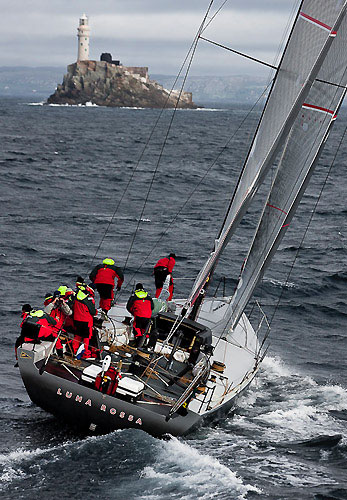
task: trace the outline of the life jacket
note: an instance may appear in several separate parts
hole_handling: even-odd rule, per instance
[[[109,369],[105,372],[103,376],[101,376],[101,373],[96,377],[95,382],[95,388],[104,394],[113,395],[115,394],[119,381],[121,378],[121,374],[113,367],[109,367]]]

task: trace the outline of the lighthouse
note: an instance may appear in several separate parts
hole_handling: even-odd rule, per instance
[[[88,17],[84,13],[79,20],[79,26],[77,30],[78,42],[78,54],[77,61],[89,60],[89,37],[90,29],[88,23]]]

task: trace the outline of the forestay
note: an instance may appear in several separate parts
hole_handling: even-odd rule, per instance
[[[337,35],[333,42],[318,74],[319,81],[315,81],[293,126],[282,154],[274,181],[260,220],[239,281],[238,287],[232,300],[232,327],[234,328],[239,320],[256,285],[259,281],[281,241],[293,216],[307,185],[344,97],[346,92],[347,78],[347,16],[345,16],[338,30]],[[332,85],[322,81],[337,84]]]
[[[257,190],[278,153],[295,119],[303,104],[334,38],[343,16],[346,7],[338,0],[304,0],[301,5],[278,70],[276,77],[239,179],[226,216],[218,237],[215,241],[214,249],[197,277],[187,302],[191,306],[195,301],[217,263],[222,252],[246,211],[252,198]]]

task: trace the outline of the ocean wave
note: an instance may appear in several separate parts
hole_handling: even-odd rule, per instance
[[[297,287],[299,286],[292,282],[284,281],[272,278],[265,278],[264,277],[263,282],[267,282],[271,283],[273,285],[282,287],[287,288],[299,288]]]
[[[215,112],[227,112],[231,110],[224,108],[205,108],[201,107],[203,108],[198,108],[194,111],[198,111]]]
[[[29,106],[41,106],[45,105],[46,101],[40,101],[42,102],[37,102],[23,103]]]
[[[235,473],[215,458],[200,452],[190,445],[175,438],[170,439],[170,440],[159,445],[159,454],[156,465],[146,466],[142,472],[143,477],[151,479],[160,479],[160,485],[156,485],[156,492],[160,493],[160,497],[169,496],[169,492],[176,489],[179,494],[178,498],[198,498],[207,499],[211,498],[211,493],[213,490],[213,495],[219,498],[227,498],[244,499],[248,492],[261,493],[260,489],[249,484],[244,484],[240,476]],[[145,496],[139,498],[149,498]]]

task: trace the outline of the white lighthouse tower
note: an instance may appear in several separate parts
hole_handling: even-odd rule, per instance
[[[78,42],[78,54],[77,61],[89,60],[89,37],[90,29],[88,23],[88,17],[84,13],[79,20],[79,26],[77,30]]]

